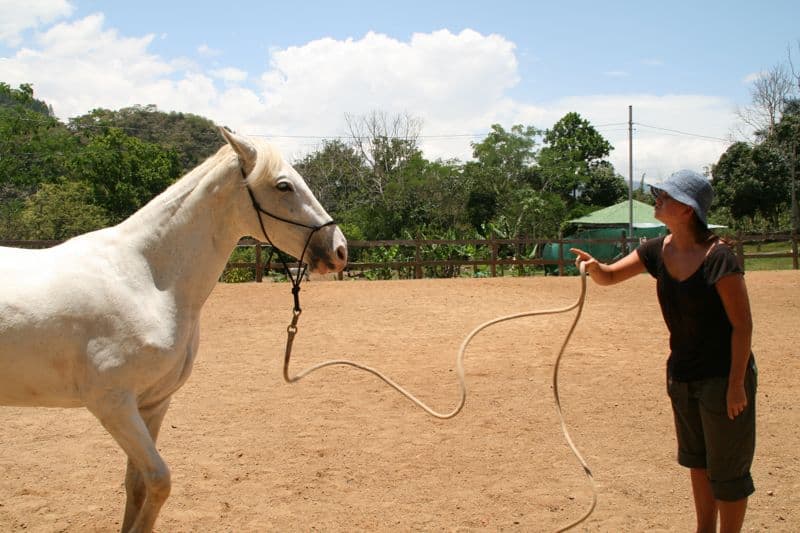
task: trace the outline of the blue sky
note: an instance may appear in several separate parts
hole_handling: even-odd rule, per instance
[[[680,167],[701,169],[717,160],[731,136],[742,135],[734,110],[749,103],[752,77],[786,60],[789,46],[800,67],[800,3],[787,1],[666,2],[408,1],[394,3],[370,1],[241,2],[163,1],[112,2],[55,0],[0,1],[0,80],[10,84],[33,83],[37,96],[51,103],[58,116],[65,119],[98,107],[117,108],[134,104],[155,104],[161,109],[198,113],[245,134],[270,136],[291,159],[316,148],[323,138],[346,134],[345,114],[359,116],[374,110],[409,114],[423,120],[422,143],[428,157],[470,157],[470,146],[496,122],[508,127],[517,123],[547,128],[567,112],[576,111],[589,120],[616,146],[611,158],[618,172],[627,177],[627,113],[632,104],[634,117],[634,175],[654,182]]]

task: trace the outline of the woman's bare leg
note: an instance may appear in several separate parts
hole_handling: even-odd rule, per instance
[[[742,528],[746,511],[748,499],[746,497],[739,500],[733,501],[726,501],[718,500],[717,505],[719,510],[720,522],[720,533],[739,533]]]
[[[714,497],[706,469],[702,468],[691,468],[690,471],[697,521],[697,533],[716,533],[717,511],[717,501]]]

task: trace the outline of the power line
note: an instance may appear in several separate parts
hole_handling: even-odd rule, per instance
[[[245,134],[251,136],[278,139],[334,140],[353,139],[352,135],[296,135],[277,133],[264,133],[262,134]],[[679,135],[706,139],[729,143],[729,139],[678,130],[634,122],[633,125]],[[491,132],[482,132],[480,133],[456,133],[421,135],[415,137],[418,139],[441,139],[480,138],[488,136]],[[78,130],[99,130],[111,128],[133,133],[145,130],[141,128],[127,126],[111,126],[104,124],[83,124],[77,126]],[[617,128],[627,127],[627,122],[619,122],[591,125],[596,129],[607,128],[611,131],[621,131]],[[15,120],[29,122],[40,122],[38,118],[19,117]],[[70,125],[61,124],[70,131],[74,131]],[[389,137],[402,139],[406,137]]]
[[[685,132],[683,131],[665,128],[639,123],[633,123],[639,126],[656,130],[663,131],[675,134],[707,139],[714,140],[727,143],[730,143],[730,140],[711,136],[693,133]]]
[[[627,122],[620,122],[616,123],[611,123],[605,124],[593,125],[593,127],[598,128],[616,126],[626,126],[627,128]]]

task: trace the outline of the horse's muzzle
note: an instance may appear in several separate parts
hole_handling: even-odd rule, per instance
[[[310,242],[306,253],[309,266],[311,271],[318,274],[324,274],[332,272],[340,272],[346,267],[348,255],[346,239],[340,229],[335,224],[321,229],[314,234]]]

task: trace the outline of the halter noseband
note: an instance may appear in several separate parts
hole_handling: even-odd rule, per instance
[[[303,259],[312,238],[315,233],[325,227],[336,224],[333,219],[321,225],[310,225],[290,220],[274,214],[262,208],[256,199],[253,192],[246,180],[244,170],[240,168],[248,192],[253,206],[257,214],[260,227],[267,241],[272,247],[271,255],[276,248],[268,234],[262,217],[262,213],[276,220],[289,224],[309,229],[311,230],[307,238],[298,261],[299,268],[294,278],[285,260],[281,257],[281,262],[292,285],[292,292],[294,299],[294,325],[301,312],[299,301],[300,284],[303,276],[307,272],[308,265]]]

